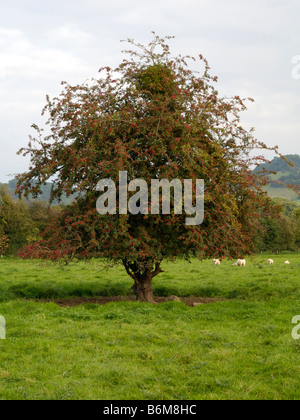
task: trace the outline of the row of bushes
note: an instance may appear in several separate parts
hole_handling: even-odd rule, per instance
[[[60,210],[60,206],[51,207],[45,202],[36,200],[28,202],[24,200],[14,200],[11,196],[10,192],[3,186],[1,186],[0,191],[0,255],[15,255],[20,248],[27,244],[35,242],[40,239],[41,234]]]
[[[279,217],[264,216],[260,221],[260,229],[257,230],[255,237],[255,243],[256,251],[269,251],[273,252],[286,251],[298,251],[300,248],[300,207],[297,203],[282,199],[277,199],[273,200],[279,205]]]

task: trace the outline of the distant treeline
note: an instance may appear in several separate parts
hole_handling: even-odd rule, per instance
[[[12,197],[11,190],[4,186],[0,186],[0,255],[15,255],[19,249],[23,247],[24,245],[36,242],[40,239],[41,234],[61,210],[59,205],[49,207],[49,203],[38,200],[29,201],[21,200],[17,200]]]
[[[278,252],[283,251],[300,251],[300,205],[295,202],[282,199],[274,199],[273,202],[278,205],[278,213],[274,215],[262,215],[260,222],[260,228],[255,233],[255,252],[264,251]]]

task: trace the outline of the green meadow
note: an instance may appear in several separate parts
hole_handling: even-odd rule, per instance
[[[187,261],[168,262],[163,265],[164,272],[154,279],[154,292],[156,296],[190,296],[223,298],[217,302],[190,307],[181,302],[171,301],[155,305],[130,301],[115,302],[102,305],[88,303],[71,307],[59,306],[55,301],[77,297],[130,295],[132,282],[121,267],[108,268],[100,261],[82,262],[65,265],[8,258],[0,258],[0,314],[6,319],[6,339],[0,339],[0,400],[23,399],[101,399],[171,400],[176,399],[273,399],[300,399],[300,341],[292,338],[292,318],[300,313],[300,253],[273,254],[260,254],[247,260],[246,267],[232,266],[232,261],[223,261],[220,266],[214,266],[211,261]],[[266,265],[269,256],[275,261],[273,266]],[[285,265],[284,260],[289,260],[291,265]]]

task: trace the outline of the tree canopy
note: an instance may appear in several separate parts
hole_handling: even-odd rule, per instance
[[[209,65],[201,54],[197,59],[186,57],[172,57],[167,41],[172,37],[161,38],[154,34],[154,39],[146,46],[127,40],[133,48],[124,52],[129,56],[115,69],[102,67],[99,78],[74,87],[66,83],[60,96],[52,99],[48,98],[43,114],[48,116],[44,129],[34,125],[36,135],[30,137],[29,145],[18,152],[31,157],[31,165],[26,173],[18,175],[17,193],[37,196],[48,179],[53,181],[52,199],[58,199],[63,195],[77,194],[76,200],[64,209],[46,230],[42,240],[23,249],[23,257],[60,259],[102,257],[124,264],[126,271],[134,280],[134,286],[140,300],[153,301],[151,279],[161,272],[161,261],[166,258],[242,257],[253,249],[253,236],[261,207],[269,209],[271,204],[262,188],[267,179],[251,172],[251,168],[265,159],[252,151],[269,148],[253,136],[253,130],[247,131],[240,124],[240,113],[246,109],[245,100],[237,96],[230,98],[221,97],[215,87],[217,78],[210,75]],[[201,225],[190,226],[185,223],[185,214],[176,214],[172,204],[170,214],[149,214],[99,214],[95,206],[100,193],[95,189],[99,180],[108,178],[117,182],[120,171],[127,171],[128,182],[139,177],[149,185],[153,179],[192,180],[194,195],[197,178],[205,181],[204,219]],[[199,73],[192,71],[189,66],[190,59],[198,63]],[[118,207],[119,187],[117,183],[116,187]]]

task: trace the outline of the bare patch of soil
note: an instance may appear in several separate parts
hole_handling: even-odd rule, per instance
[[[132,295],[122,296],[100,297],[79,297],[59,299],[43,299],[38,301],[48,302],[52,302],[62,307],[73,307],[82,304],[96,304],[101,305],[112,302],[132,301],[136,301],[136,297]],[[156,304],[163,303],[170,301],[180,301],[189,306],[197,306],[200,304],[207,304],[212,303],[223,300],[225,299],[220,298],[198,297],[191,296],[187,297],[179,297],[175,296],[165,297],[159,297],[154,297]]]

